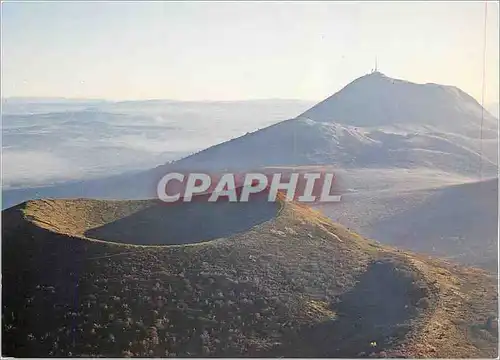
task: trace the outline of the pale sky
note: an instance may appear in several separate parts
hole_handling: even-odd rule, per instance
[[[380,70],[388,76],[416,82],[431,82],[457,86],[481,101],[484,2],[388,2],[384,3],[272,2],[107,2],[47,2],[31,3],[9,2],[2,4],[2,97],[25,96],[125,99],[231,100],[274,98],[289,98],[319,100],[332,94],[354,79],[371,71],[377,55]],[[499,101],[499,2],[490,2],[488,6],[485,102]]]

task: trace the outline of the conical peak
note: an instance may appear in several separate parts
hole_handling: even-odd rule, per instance
[[[321,122],[334,122],[356,126],[370,126],[393,125],[399,124],[428,125],[436,126],[444,123],[448,124],[453,118],[453,126],[457,127],[462,125],[469,129],[481,116],[481,105],[469,95],[456,87],[436,84],[420,84],[389,77],[379,71],[375,71],[357,78],[342,89],[313,107],[301,115],[302,117]]]

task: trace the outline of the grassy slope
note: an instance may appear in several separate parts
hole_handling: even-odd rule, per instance
[[[283,202],[278,217],[231,237],[185,246],[141,246],[99,241],[83,236],[87,231],[138,212],[153,205],[149,201],[39,200],[25,203],[3,212],[2,270],[3,276],[2,355],[21,356],[44,356],[93,355],[116,356],[351,356],[376,355],[381,356],[496,357],[497,331],[485,326],[487,317],[497,313],[495,280],[483,271],[464,268],[386,247],[367,241],[307,207]]]

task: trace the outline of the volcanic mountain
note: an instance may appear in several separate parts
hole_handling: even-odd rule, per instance
[[[498,160],[498,120],[482,108],[478,102],[456,87],[434,84],[417,84],[388,77],[378,71],[358,78],[333,95],[297,117],[214,146],[175,162],[162,165],[148,171],[40,188],[12,190],[3,192],[4,208],[32,198],[55,197],[90,197],[123,199],[156,197],[156,185],[163,174],[176,169],[218,171],[225,169],[244,170],[266,166],[326,165],[349,169],[369,168],[382,169],[415,169],[424,168],[476,178],[481,168],[484,176],[496,176]]]
[[[241,357],[496,357],[498,338],[496,320],[497,301],[494,276],[481,270],[463,267],[394,249],[366,240],[307,207],[280,198],[276,203],[250,202],[251,207],[238,207],[241,203],[212,203],[210,209],[203,209],[203,203],[195,202],[171,207],[157,201],[43,200],[25,202],[2,212],[2,355],[20,357],[64,357],[68,356]],[[205,238],[193,230],[202,227]],[[214,222],[214,217],[227,220]]]
[[[174,163],[178,167],[238,168],[253,166],[298,165],[326,164],[344,168],[412,168],[425,167],[467,175],[476,175],[482,154],[485,174],[496,175],[497,161],[496,147],[498,143],[498,120],[482,108],[478,102],[456,87],[433,84],[418,84],[390,78],[376,71],[357,79],[338,92],[297,117],[213,147]],[[482,139],[483,147],[480,155],[479,143]]]

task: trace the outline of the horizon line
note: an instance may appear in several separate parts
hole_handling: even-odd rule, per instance
[[[307,102],[314,101],[321,101],[317,99],[307,99],[293,98],[279,97],[259,98],[237,99],[229,99],[225,100],[221,99],[186,99],[164,98],[148,98],[120,99],[116,99],[92,97],[74,97],[52,96],[8,96],[4,97],[1,97],[1,101],[10,100],[47,100],[84,101],[94,101],[115,103],[120,102],[143,102],[150,101],[148,102],[160,101],[183,102],[241,102],[278,100],[279,101],[303,101]]]

